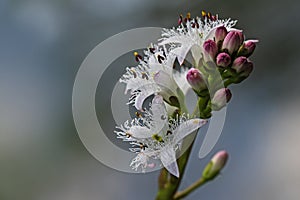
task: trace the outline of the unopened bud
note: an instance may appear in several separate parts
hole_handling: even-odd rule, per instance
[[[244,77],[248,77],[252,71],[253,69],[253,63],[246,58],[247,57],[242,56],[237,58],[233,61],[232,68],[240,75],[238,76]]]
[[[220,27],[216,28],[215,35],[215,40],[218,45],[219,40],[220,41],[223,41],[228,32],[226,28],[227,27],[222,26],[218,26]]]
[[[258,40],[248,40],[246,41],[245,41],[243,45],[240,48],[238,52],[238,56],[242,56],[249,57],[254,52],[256,45],[257,42],[258,44]]]
[[[217,90],[213,97],[211,101],[212,109],[216,111],[221,110],[225,105],[226,107],[226,102],[227,104],[230,100],[232,96],[232,95],[231,91],[227,88],[222,88],[218,90]]]
[[[230,31],[226,36],[224,39],[222,46],[222,49],[225,50],[225,49],[231,54],[239,49],[239,48],[243,41],[243,35],[241,31]]]
[[[225,166],[229,156],[227,152],[225,151],[221,151],[216,154],[215,154],[209,163],[205,168],[203,172],[202,177],[207,180],[211,180],[215,178],[220,172],[224,167]]]
[[[215,57],[218,51],[218,48],[216,44],[213,40],[209,40],[205,41],[203,45],[204,53],[204,59],[206,62],[210,61],[214,61],[215,59]]]
[[[194,90],[198,93],[202,91],[203,90],[207,89],[207,86],[205,81],[204,78],[203,74],[197,69],[193,68],[191,68],[188,72],[186,76],[186,78],[188,82]]]
[[[216,60],[217,65],[221,67],[225,67],[229,66],[231,62],[231,58],[230,55],[224,52],[219,54],[218,53]]]

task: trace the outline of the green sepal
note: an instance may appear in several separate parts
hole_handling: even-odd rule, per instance
[[[203,178],[206,180],[213,180],[219,173],[219,171],[211,172],[213,171],[211,171],[213,167],[213,163],[211,160],[207,165],[203,171],[202,175],[202,179]]]

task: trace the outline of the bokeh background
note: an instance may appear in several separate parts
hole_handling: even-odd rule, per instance
[[[0,200],[20,199],[25,200],[82,200],[154,199],[157,188],[157,172],[148,174],[125,174],[106,167],[92,157],[83,146],[75,129],[72,116],[72,89],[77,70],[85,57],[96,45],[110,36],[132,28],[152,26],[157,27],[170,27],[176,25],[179,14],[190,11],[193,16],[198,15],[204,10],[219,13],[220,17],[230,17],[239,20],[237,27],[243,29],[248,38],[257,38],[261,41],[252,59],[255,63],[255,70],[250,78],[240,85],[231,87],[234,96],[228,108],[224,130],[217,145],[208,157],[201,160],[196,157],[202,140],[199,136],[192,159],[188,166],[188,174],[184,175],[183,188],[200,176],[202,169],[216,150],[225,149],[230,152],[230,161],[220,177],[190,195],[187,199],[258,200],[298,200],[300,196],[300,135],[298,127],[300,123],[299,88],[300,61],[299,16],[300,1],[294,0],[276,1],[198,0],[150,0],[85,0],[0,0],[0,186]],[[121,73],[127,66],[135,64],[133,58],[129,56],[125,60],[114,63]],[[108,102],[98,102],[98,115],[104,114],[100,106],[110,106]],[[108,121],[104,123],[113,130],[114,122]],[[106,91],[105,85],[98,90]]]

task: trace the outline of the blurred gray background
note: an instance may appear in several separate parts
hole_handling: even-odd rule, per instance
[[[216,151],[226,149],[230,154],[230,161],[220,177],[190,195],[187,199],[258,200],[298,200],[300,196],[300,133],[297,129],[300,123],[299,90],[300,57],[299,50],[299,10],[300,2],[295,0],[275,1],[199,0],[168,0],[164,1],[156,0],[149,1],[133,0],[82,0],[0,0],[0,6],[0,184],[0,200],[21,200],[85,200],[154,199],[156,191],[158,173],[142,174],[127,174],[112,170],[96,160],[89,154],[80,141],[73,123],[71,102],[73,82],[81,62],[96,45],[110,36],[131,28],[152,26],[159,27],[170,27],[176,25],[179,14],[190,11],[192,16],[200,15],[202,10],[218,13],[221,18],[230,17],[239,20],[237,27],[243,29],[248,38],[257,38],[261,41],[252,59],[255,63],[255,70],[250,78],[242,84],[231,87],[234,97],[228,107],[224,130],[218,144],[207,158],[200,160],[196,158],[202,140],[199,136],[193,157],[188,166],[188,174],[184,175],[183,188],[200,176],[202,169]],[[135,64],[132,54],[114,63],[119,74],[128,66]],[[104,114],[101,106],[108,106],[110,102],[98,102],[97,112]],[[105,123],[108,129],[114,130],[114,123],[108,119]],[[104,86],[99,88],[99,92],[107,90]]]

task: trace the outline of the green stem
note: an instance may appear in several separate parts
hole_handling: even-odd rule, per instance
[[[167,170],[164,168],[160,171],[159,180],[159,190],[164,188],[168,181],[169,174]]]
[[[188,159],[192,149],[193,143],[191,145],[186,151],[177,161],[179,169],[180,175],[180,177],[178,178],[174,176],[170,175],[170,177],[169,181],[165,184],[164,183],[164,187],[159,190],[156,197],[156,200],[172,200],[174,195],[176,192],[179,186],[182,179],[182,176],[184,173]],[[161,174],[162,174],[164,169],[162,169]]]
[[[173,198],[174,200],[178,200],[183,198],[190,194],[192,192],[199,187],[203,185],[208,182],[208,180],[203,178],[201,178],[194,183],[188,187],[184,190],[176,193]]]
[[[226,88],[233,83],[234,83],[234,80],[232,79],[227,79],[224,83],[224,85]]]
[[[194,142],[194,140],[185,152],[184,152],[182,156],[178,158],[177,162],[179,170],[180,176],[179,178],[176,177],[170,174],[167,176],[165,175],[166,171],[165,169],[162,169],[159,178],[159,190],[156,197],[156,200],[172,200],[174,196],[177,191],[182,179],[189,157],[193,147]],[[207,104],[208,104],[209,96],[207,97],[203,97],[198,99],[198,103],[196,106],[192,115],[194,117],[199,116],[199,111],[206,108]],[[188,136],[189,137],[194,137],[197,132],[189,136]],[[200,103],[201,107],[198,107]],[[170,177],[169,179],[167,178]]]

